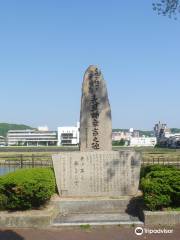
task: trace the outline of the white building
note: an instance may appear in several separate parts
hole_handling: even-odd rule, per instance
[[[134,137],[130,138],[129,146],[130,145],[132,147],[150,146],[149,147],[151,146],[154,147],[156,145],[157,141],[156,137]]]
[[[123,139],[124,140],[129,140],[131,136],[132,135],[128,132],[124,131],[118,131],[114,132],[113,130],[112,135],[112,141],[119,141]]]
[[[38,129],[40,131],[49,131],[48,126],[39,126]]]
[[[78,121],[77,126],[58,127],[58,146],[67,145],[78,145],[79,143],[79,128],[80,126]]]
[[[180,148],[180,133],[174,133],[176,134],[171,134],[171,135],[167,140],[167,147],[178,148]]]
[[[7,142],[9,146],[46,146],[57,145],[57,132],[55,131],[48,131],[32,129],[29,129],[25,130],[12,130],[8,131],[7,136]]]
[[[5,144],[5,138],[2,136],[0,136],[0,147],[3,146],[5,146],[6,142]]]
[[[139,137],[139,131],[135,130],[132,128],[130,128],[129,131],[113,131],[112,134],[112,141],[119,141],[123,139],[123,140],[128,141],[129,141],[131,137]]]

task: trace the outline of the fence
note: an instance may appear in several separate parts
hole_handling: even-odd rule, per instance
[[[10,156],[4,155],[0,155],[0,166],[18,166],[21,168],[28,166],[31,167],[40,166],[44,167],[48,166],[52,166],[52,159],[51,155],[40,155],[32,154],[28,155],[21,154],[17,155]],[[142,165],[149,165],[156,164],[167,165],[171,165],[180,166],[180,156],[171,158],[167,157],[143,157],[142,160]]]
[[[52,167],[52,159],[51,155],[42,155],[30,154],[28,155],[20,154],[18,155],[9,156],[5,155],[0,155],[0,175],[2,175],[8,172],[15,171],[16,169],[23,168],[45,167]],[[175,158],[163,157],[148,157],[150,158],[144,157],[142,159],[142,166],[153,165],[153,164],[170,165],[180,168],[180,158],[179,156]]]
[[[157,164],[164,165],[170,165],[180,168],[180,156],[176,156],[178,157],[156,157],[142,158],[142,163],[140,163],[144,166]]]
[[[4,155],[0,155],[0,175],[2,175],[9,172],[14,171],[17,169],[21,168],[25,168],[44,167],[52,167],[52,160],[51,156],[45,155],[36,155],[34,154],[30,155],[26,155],[21,154],[17,155],[10,156]]]

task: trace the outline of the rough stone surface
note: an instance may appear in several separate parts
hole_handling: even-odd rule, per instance
[[[144,215],[144,221],[145,225],[156,225],[160,224],[162,225],[166,225],[170,226],[171,225],[175,225],[180,224],[180,212],[178,211],[147,211],[143,211]]]
[[[57,154],[52,156],[55,173],[58,190],[61,196],[69,196],[73,197],[82,196],[108,196],[112,197],[127,196],[132,196],[136,194],[138,190],[140,169],[140,155],[133,151],[123,150],[125,151],[115,151],[73,152]]]
[[[129,215],[126,213],[122,213],[116,212],[118,213],[110,213],[98,214],[100,213],[92,214],[86,214],[88,213],[82,214],[71,214],[63,216],[62,215],[58,215],[53,222],[52,226],[58,227],[65,226],[71,226],[94,225],[94,226],[103,225],[141,225],[144,223],[140,221],[139,221],[138,217],[133,216]]]
[[[106,84],[100,69],[96,66],[91,65],[86,71],[84,77],[82,88],[81,108],[80,117],[80,151],[92,151],[97,150],[104,151],[108,151],[112,150],[112,130],[111,115],[111,111],[107,91]]]
[[[63,215],[71,214],[88,213],[94,214],[99,213],[109,213],[126,212],[127,208],[128,210],[129,208],[131,197],[127,196],[123,196],[123,197],[116,198],[100,197],[81,197],[77,198],[65,197],[60,197],[57,201],[57,205],[59,206],[60,214]]]

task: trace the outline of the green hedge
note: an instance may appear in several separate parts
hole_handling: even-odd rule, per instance
[[[154,171],[165,171],[172,170],[176,170],[178,169],[174,166],[168,165],[163,165],[153,164],[155,165],[151,165],[145,166],[143,167],[142,165],[141,170],[141,178],[146,177],[147,174]]]
[[[18,170],[16,172],[7,174],[0,178],[0,209],[17,210],[23,210],[28,209],[37,208],[46,203],[55,192],[55,179],[53,170],[49,168],[34,168],[30,169],[26,169]]]
[[[174,167],[164,166],[158,165],[154,165],[152,166],[148,166],[144,168],[141,172],[141,176],[142,178],[140,184],[140,188],[141,188],[143,192],[144,202],[147,208],[151,210],[160,210],[164,208],[165,207],[176,207],[180,206],[180,170]]]
[[[125,145],[125,141],[126,140],[122,139],[119,141],[112,141],[112,145],[115,146],[124,146]]]

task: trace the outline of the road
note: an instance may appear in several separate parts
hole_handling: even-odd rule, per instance
[[[173,229],[173,233],[165,234],[142,234],[141,236],[137,236],[134,232],[135,228],[133,227],[117,226],[112,227],[107,227],[103,228],[103,227],[83,229],[78,228],[74,229],[47,229],[43,230],[33,229],[0,229],[0,240],[85,240],[131,240],[135,239],[150,240],[180,240],[180,226],[172,227],[164,227],[167,229]],[[148,229],[164,229],[163,227],[159,227],[145,227]]]

